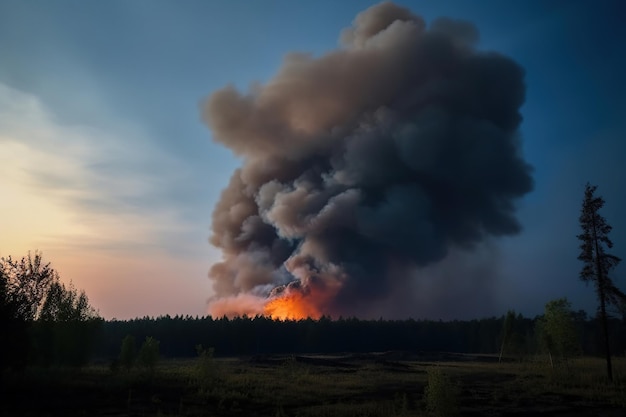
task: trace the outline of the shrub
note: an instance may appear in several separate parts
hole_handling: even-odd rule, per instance
[[[155,369],[159,358],[159,346],[160,342],[152,337],[146,337],[139,351],[137,358],[138,365],[152,373]]]
[[[197,345],[196,350],[198,354],[194,372],[195,382],[201,394],[207,394],[210,390],[220,379],[219,370],[214,358],[214,348],[203,348],[202,345]]]
[[[136,345],[134,336],[128,335],[122,340],[119,362],[126,370],[130,370],[133,366],[135,362],[136,350]]]
[[[440,369],[435,367],[428,371],[428,383],[424,393],[427,411],[432,415],[439,417],[453,416],[458,414],[457,399],[458,393],[458,389]]]

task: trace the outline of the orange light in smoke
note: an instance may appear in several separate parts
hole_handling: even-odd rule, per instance
[[[284,321],[287,320],[299,320],[308,318],[319,319],[322,315],[319,309],[316,305],[311,304],[312,299],[299,292],[294,292],[268,301],[264,308],[264,314],[270,318]]]

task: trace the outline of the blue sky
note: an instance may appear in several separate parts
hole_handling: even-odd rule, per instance
[[[255,82],[265,82],[276,73],[286,52],[303,51],[318,55],[336,48],[341,30],[349,26],[357,13],[376,3],[369,1],[146,1],[36,1],[0,0],[0,195],[0,256],[19,255],[39,248],[65,279],[84,289],[105,318],[168,314],[205,314],[211,287],[206,272],[221,255],[209,245],[211,211],[239,161],[226,148],[212,142],[210,130],[200,121],[199,104],[212,92],[231,83],[243,91]],[[521,129],[525,158],[534,166],[535,190],[519,203],[519,217],[525,229],[520,235],[496,241],[498,280],[494,285],[497,300],[486,311],[455,312],[466,317],[499,314],[510,307],[529,315],[539,314],[547,300],[567,295],[575,307],[594,311],[594,291],[578,280],[577,219],[585,181],[595,183],[608,203],[603,213],[613,226],[614,253],[626,258],[626,194],[623,189],[626,125],[626,56],[623,52],[626,32],[619,17],[626,15],[626,4],[619,1],[533,1],[510,3],[491,1],[399,2],[429,21],[441,15],[469,20],[480,29],[480,49],[496,50],[517,60],[526,70],[527,95]],[[419,306],[406,314],[450,318],[445,308],[420,310]],[[614,278],[626,290],[623,265]]]

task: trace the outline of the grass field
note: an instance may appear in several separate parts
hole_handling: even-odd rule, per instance
[[[417,416],[440,415],[493,416],[551,415],[556,416],[626,416],[626,358],[615,358],[614,366],[615,382],[609,384],[604,375],[604,361],[594,358],[579,358],[552,369],[544,358],[498,364],[493,357],[443,354],[423,355],[389,352],[366,354],[285,356],[263,356],[243,358],[214,359],[208,356],[194,360],[163,360],[154,372],[137,370],[112,372],[107,365],[93,366],[80,370],[49,369],[28,371],[21,375],[8,375],[3,386],[0,416],[240,416],[323,416]]]

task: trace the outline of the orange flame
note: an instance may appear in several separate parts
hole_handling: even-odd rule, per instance
[[[264,314],[270,318],[284,321],[287,320],[300,320],[308,318],[319,319],[322,315],[318,306],[313,303],[313,299],[303,293],[295,291],[280,297],[269,300],[264,307]]]
[[[209,314],[214,317],[220,317],[225,316],[230,318],[246,316],[251,317],[262,315],[275,320],[300,320],[311,318],[316,320],[327,314],[333,314],[329,308],[340,287],[339,283],[323,284],[317,283],[309,283],[304,287],[286,288],[276,296],[268,299],[255,295],[242,293],[234,296],[220,298],[209,302]]]

